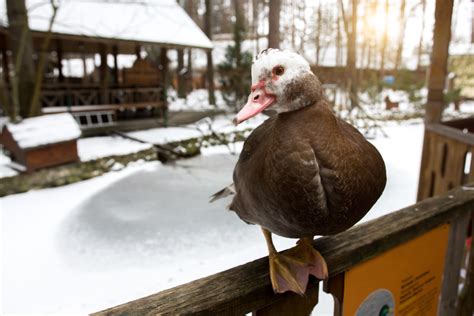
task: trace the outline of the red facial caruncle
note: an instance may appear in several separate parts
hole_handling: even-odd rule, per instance
[[[276,99],[276,96],[266,91],[266,80],[263,79],[251,86],[251,92],[249,96],[246,104],[239,112],[234,119],[234,123],[237,125],[246,120],[256,115],[264,110],[274,103]],[[284,73],[284,69],[282,65],[278,65],[272,68],[272,81],[276,81]]]

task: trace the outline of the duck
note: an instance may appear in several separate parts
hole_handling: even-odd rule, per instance
[[[211,196],[211,202],[233,194],[232,203],[227,207],[246,223],[260,226],[268,248],[270,280],[275,294],[290,291],[304,295],[310,274],[322,280],[328,278],[328,267],[323,257],[313,246],[313,236],[333,235],[347,230],[363,218],[379,198],[384,190],[386,182],[386,168],[382,157],[375,147],[353,126],[336,116],[324,95],[322,84],[304,57],[292,51],[273,49],[265,49],[254,58],[251,69],[252,85],[247,102],[235,116],[233,123],[237,125],[263,112],[274,113],[253,131],[245,141],[233,174],[233,183]],[[271,234],[298,239],[296,246],[282,253],[277,252]]]

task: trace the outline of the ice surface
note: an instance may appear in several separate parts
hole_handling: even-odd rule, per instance
[[[208,196],[231,182],[232,172],[237,156],[225,154],[224,147],[218,147],[199,157],[180,161],[174,165],[161,165],[157,163],[136,164],[119,171],[71,185],[14,195],[0,199],[2,250],[2,316],[16,313],[64,315],[84,314],[119,304],[137,298],[235,266],[266,255],[265,243],[258,228],[241,222],[236,215],[224,208],[229,201],[222,200],[208,205]],[[390,138],[379,138],[373,141],[382,154],[387,165],[388,181],[384,194],[363,221],[383,215],[415,202],[422,142],[423,124],[411,125],[395,125],[385,128]],[[321,295],[316,315],[332,315],[331,298]],[[294,245],[293,239],[276,238],[277,249],[283,249]]]

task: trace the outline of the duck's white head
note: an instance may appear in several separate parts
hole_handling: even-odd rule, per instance
[[[290,51],[274,49],[265,49],[256,56],[253,62],[251,71],[252,79],[252,85],[250,94],[247,103],[235,117],[234,122],[238,124],[250,118],[267,109],[273,110],[279,113],[300,109],[315,100],[314,92],[315,88],[320,96],[321,87],[319,81],[312,72],[309,64],[302,56]],[[313,93],[308,96],[308,91]]]

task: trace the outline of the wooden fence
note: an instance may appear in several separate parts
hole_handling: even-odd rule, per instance
[[[326,292],[332,294],[335,300],[335,315],[341,315],[344,304],[344,276],[347,271],[368,260],[424,235],[446,223],[450,223],[445,260],[438,311],[438,315],[471,315],[473,302],[472,287],[473,250],[470,254],[470,270],[468,270],[461,298],[458,295],[460,269],[466,254],[465,248],[468,224],[473,215],[474,205],[474,187],[461,187],[442,196],[425,200],[419,203],[398,211],[359,225],[337,235],[316,239],[314,245],[325,258],[328,264],[330,275],[328,280],[323,282],[323,287]],[[292,293],[275,295],[272,290],[268,272],[268,258],[262,258],[255,261],[210,276],[96,313],[94,315],[166,315],[187,314],[210,315],[242,315],[249,313],[256,315],[309,315],[318,301],[318,281],[314,278],[310,280],[305,298]]]
[[[474,157],[472,157],[474,145],[474,118],[469,118],[437,123],[427,124],[425,134],[420,172],[418,195],[418,200],[422,200],[426,198],[436,196],[461,185],[474,181]]]

